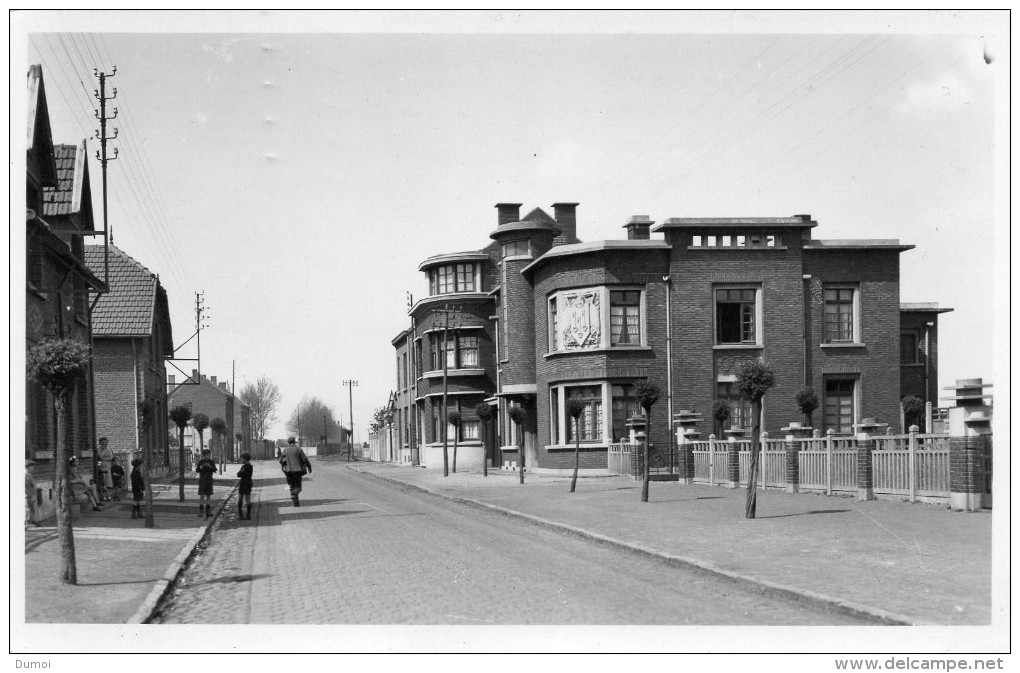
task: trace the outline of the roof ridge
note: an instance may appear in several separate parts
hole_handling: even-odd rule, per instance
[[[113,244],[109,244],[109,248],[117,254],[136,266],[138,270],[150,275],[154,280],[157,276],[144,265]],[[86,245],[85,248],[86,253],[90,250],[102,250],[104,246],[96,245]]]

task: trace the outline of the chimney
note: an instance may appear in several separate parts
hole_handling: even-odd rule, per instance
[[[225,391],[227,391],[227,382],[220,382],[218,385],[219,388]],[[215,378],[214,381],[215,383]]]
[[[561,233],[554,238],[553,246],[576,243],[578,242],[576,234],[576,208],[579,203],[553,203],[554,214],[554,218]]]
[[[213,385],[217,385],[217,378],[216,376],[212,376],[208,378],[210,379],[210,380]]]
[[[629,218],[628,222],[624,227],[627,231],[627,240],[650,240],[650,227],[655,223],[646,215],[634,215]]]
[[[167,376],[168,382],[168,384],[171,386],[175,385],[175,375],[171,374]]]
[[[193,369],[191,375],[191,380],[197,383],[200,381],[200,377],[199,373],[197,369]]]
[[[518,203],[497,203],[495,207],[498,209],[498,225],[502,225],[507,223],[519,221],[519,210],[522,204]]]

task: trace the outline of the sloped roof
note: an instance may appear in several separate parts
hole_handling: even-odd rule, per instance
[[[536,207],[521,219],[522,222],[542,222],[556,224],[555,220],[540,208]]]
[[[36,166],[41,173],[37,177],[42,185],[54,184],[56,178],[50,125],[41,65],[31,65],[28,72],[28,96],[27,141],[28,167],[30,172],[33,166],[33,157],[37,158]]]
[[[142,265],[115,246],[109,245],[109,292],[100,296],[92,315],[94,335],[98,337],[137,337],[150,335],[153,330],[159,282],[155,275]],[[104,277],[104,247],[94,246],[85,246],[85,260],[88,267],[99,277]]]
[[[61,144],[53,146],[57,171],[57,187],[46,187],[43,191],[43,216],[49,218],[68,218],[80,229],[92,231],[93,227],[90,189],[87,160],[86,142],[83,140],[80,146]]]

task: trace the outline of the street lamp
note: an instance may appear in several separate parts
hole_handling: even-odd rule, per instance
[[[358,380],[344,380],[343,385],[347,386],[349,390],[349,407],[350,431],[350,438],[348,446],[348,463],[351,459],[352,445],[354,438],[353,407],[353,388],[358,386]]]

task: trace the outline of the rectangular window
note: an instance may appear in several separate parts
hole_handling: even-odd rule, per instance
[[[549,299],[550,331],[550,351],[556,351],[561,349],[561,343],[559,331],[557,298],[555,296]]]
[[[457,368],[456,357],[456,337],[449,335],[446,340],[445,346],[446,360],[446,367],[449,369]]]
[[[840,434],[852,434],[854,430],[855,419],[854,406],[854,397],[855,379],[827,379],[825,383],[824,414],[824,426],[826,430],[831,429]]]
[[[611,345],[641,345],[640,301],[641,297],[640,291],[633,290],[629,291],[610,291],[610,323]]]
[[[728,403],[730,411],[729,420],[724,424],[723,429],[751,429],[751,404],[750,399],[744,397],[735,382],[718,381],[717,386],[717,398],[724,400]]]
[[[756,299],[757,290],[753,288],[726,288],[715,290],[716,312],[716,342],[722,344],[757,343],[757,303]]]
[[[579,400],[584,406],[584,411],[577,420],[578,434],[581,442],[593,442],[602,440],[602,423],[603,419],[601,386],[593,385],[591,386],[578,386],[565,388],[567,400]],[[574,418],[565,418],[567,443],[574,442]]]
[[[474,336],[458,336],[459,352],[459,363],[460,367],[478,367],[478,337]]]
[[[825,342],[855,341],[855,327],[854,322],[856,292],[854,288],[825,288],[824,293],[824,324]]]
[[[641,411],[634,396],[634,384],[614,384],[612,388],[612,442],[621,442],[629,440],[629,430],[627,426],[627,421],[629,417],[640,415]]]
[[[919,347],[919,340],[917,332],[902,332],[900,336],[900,360],[901,364],[917,364],[921,361]]]
[[[402,356],[403,363],[402,370],[402,384],[405,389],[408,385],[408,353],[404,352]]]
[[[503,257],[522,256],[530,256],[530,248],[528,240],[521,240],[509,242],[503,245]]]
[[[436,269],[437,287],[437,294],[443,294],[455,292],[454,275],[454,271],[452,266],[443,266]]]
[[[457,292],[468,292],[475,291],[475,264],[456,264],[456,278]]]
[[[463,420],[460,427],[461,436],[460,437],[461,440],[476,440],[480,438],[480,422],[477,420]]]

